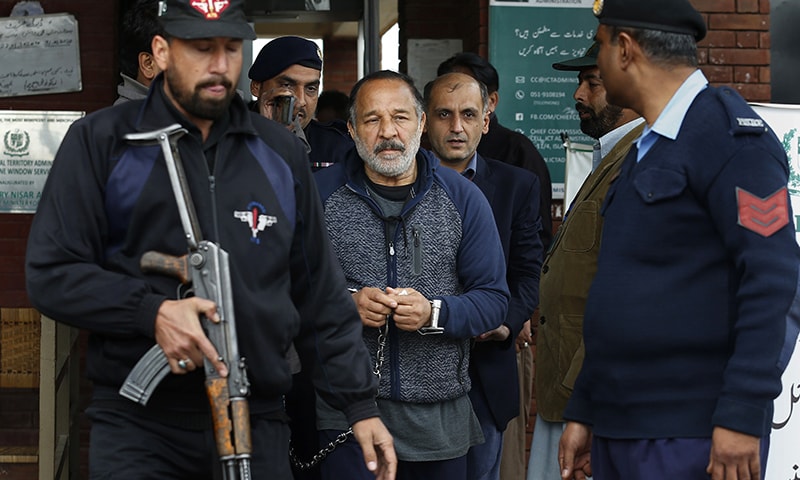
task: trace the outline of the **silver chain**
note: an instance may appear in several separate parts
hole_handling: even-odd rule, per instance
[[[388,323],[389,317],[387,314],[387,323],[384,324],[383,328],[378,328],[378,346],[376,356],[376,360],[375,365],[373,371],[373,373],[380,381],[381,377],[381,369],[385,359],[384,354],[385,347],[388,334]]]
[[[338,435],[337,438],[330,442],[327,446],[323,448],[316,454],[312,458],[309,462],[302,462],[297,456],[293,448],[290,446],[289,454],[292,464],[297,468],[301,470],[307,470],[312,468],[322,461],[340,445],[346,442],[349,435],[353,433],[352,427],[345,432]]]
[[[292,463],[295,467],[302,471],[308,470],[316,466],[321,462],[340,445],[346,442],[347,438],[353,433],[352,427],[340,434],[334,440],[330,442],[324,447],[307,462],[304,462],[298,458],[294,450],[290,445],[289,455]],[[388,315],[387,322],[382,329],[378,328],[378,347],[376,355],[376,362],[372,373],[380,379],[381,375],[380,371],[384,361],[384,354],[386,342],[388,334]]]

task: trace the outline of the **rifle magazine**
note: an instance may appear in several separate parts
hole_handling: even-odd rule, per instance
[[[142,405],[146,405],[155,389],[161,381],[171,370],[166,356],[159,345],[154,345],[137,363],[131,371],[119,391],[120,395]]]

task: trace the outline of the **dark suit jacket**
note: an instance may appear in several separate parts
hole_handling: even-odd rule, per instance
[[[524,135],[500,125],[494,112],[490,117],[489,131],[483,135],[477,149],[480,155],[522,168],[534,173],[538,177],[540,186],[538,208],[542,223],[541,239],[546,251],[550,244],[553,236],[553,228],[551,214],[552,188],[550,174],[546,163],[542,156],[531,141]]]
[[[470,371],[474,390],[478,389],[485,395],[490,411],[499,430],[504,430],[508,422],[519,414],[519,386],[514,341],[524,324],[531,316],[538,304],[538,287],[543,255],[543,246],[540,238],[541,222],[539,211],[540,185],[537,177],[528,171],[478,155],[476,172],[473,180],[487,198],[492,208],[506,259],[508,284],[511,295],[506,323],[512,332],[506,342],[477,342],[471,354]]]

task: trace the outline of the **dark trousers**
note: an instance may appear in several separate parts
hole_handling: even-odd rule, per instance
[[[640,440],[616,440],[595,436],[592,441],[591,462],[594,480],[636,480],[640,479],[655,480],[708,480],[710,476],[706,473],[711,447],[711,438],[691,438]],[[764,437],[761,442],[760,454],[761,460],[761,479],[765,478],[766,462],[769,446],[769,437]]]
[[[344,444],[338,446],[321,464],[322,480],[374,480],[374,475],[368,471],[365,465],[362,451],[357,441],[351,435]],[[454,459],[438,461],[421,462],[399,461],[397,471],[396,480],[454,480],[465,479],[467,474],[467,464],[466,455]],[[322,430],[320,434],[320,444],[325,445],[337,438],[341,431]]]
[[[126,410],[92,407],[87,410],[91,423],[89,462],[90,479],[139,480],[147,479],[174,480],[220,480],[222,475],[212,431],[180,428]],[[268,419],[251,416],[252,446],[251,470],[253,478],[266,478],[278,480],[292,480],[288,453],[289,429],[286,423],[280,420]]]
[[[304,463],[309,462],[319,452],[317,427],[316,426],[316,395],[309,372],[311,368],[305,368],[293,376],[293,382],[291,390],[285,396],[286,411],[290,418],[291,438],[291,445],[297,458]],[[321,476],[319,466],[308,469],[301,469],[292,464],[295,480],[319,480]]]

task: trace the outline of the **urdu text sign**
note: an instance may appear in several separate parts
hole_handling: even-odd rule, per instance
[[[800,339],[794,339],[794,352],[783,374],[783,390],[774,403],[774,412],[768,459],[765,480],[800,480],[800,450],[797,445],[800,440]],[[786,151],[789,165],[789,190],[794,218],[796,237],[800,244],[800,107],[795,105],[761,104],[753,104],[754,108],[773,130]]]
[[[45,94],[61,92],[79,91],[82,89],[78,35],[78,23],[72,15],[64,14],[51,14],[47,15],[0,18],[0,97]]]
[[[583,56],[592,44],[598,23],[592,12],[592,0],[540,0],[512,1],[492,0],[490,4],[489,59],[498,71],[500,78],[500,99],[497,112],[499,122],[510,129],[520,132],[532,141],[544,158],[549,168],[553,185],[553,198],[564,198],[565,156],[561,133],[567,133],[573,141],[590,145],[594,141],[581,132],[573,94],[577,86],[577,72],[554,70],[551,64]]]

